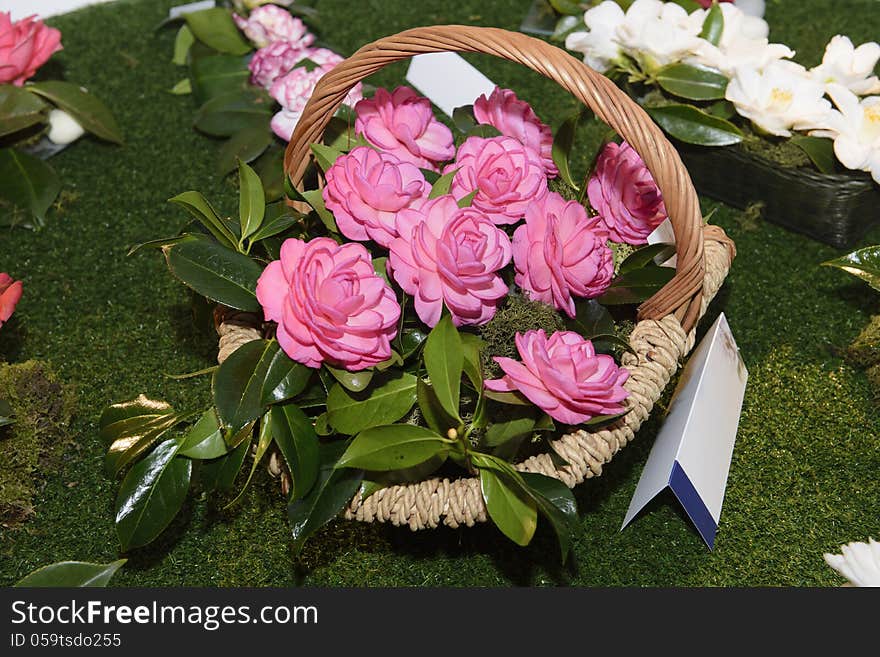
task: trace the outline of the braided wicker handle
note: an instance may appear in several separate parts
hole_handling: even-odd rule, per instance
[[[310,144],[320,140],[329,121],[355,84],[389,64],[419,54],[437,52],[470,52],[494,55],[523,65],[553,80],[587,106],[641,155],[662,193],[676,236],[677,270],[672,280],[639,308],[639,319],[658,319],[674,313],[687,333],[691,330],[699,317],[704,271],[702,217],[697,196],[688,173],[675,149],[646,113],[608,79],[560,49],[536,38],[496,28],[448,25],[414,28],[366,45],[321,78],[305,108],[285,153],[284,168],[293,185],[299,190],[311,156]]]

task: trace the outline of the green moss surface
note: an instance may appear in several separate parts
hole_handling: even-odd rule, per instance
[[[880,417],[867,376],[840,356],[878,307],[878,296],[863,284],[819,264],[841,253],[767,223],[744,224],[742,213],[721,206],[713,217],[737,242],[739,257],[704,326],[725,311],[751,373],[715,551],[709,552],[674,502],[661,498],[622,533],[620,525],[660,422],[654,416],[599,477],[576,489],[582,517],[569,565],[560,566],[551,533],[541,527],[532,546],[518,549],[491,527],[420,532],[338,521],[313,537],[299,561],[292,559],[284,505],[273,482],[261,470],[238,508],[222,514],[194,498],[158,544],[133,552],[115,585],[664,585],[835,585],[842,581],[823,563],[822,554],[850,541],[880,536],[880,489],[875,485],[880,461]],[[52,159],[73,199],[38,233],[18,230],[4,234],[2,268],[26,282],[15,320],[0,330],[0,351],[7,360],[47,359],[80,396],[72,433],[79,450],[47,476],[26,531],[0,530],[0,583],[10,583],[41,565],[64,559],[107,562],[119,553],[113,527],[113,504],[118,483],[104,476],[96,423],[104,405],[143,394],[166,399],[180,409],[201,407],[209,400],[207,379],[171,380],[162,374],[195,371],[211,364],[217,343],[192,327],[187,292],[168,274],[157,252],[125,257],[130,244],[175,232],[187,219],[164,201],[186,189],[199,189],[228,213],[236,208],[235,188],[214,173],[218,144],[190,129],[194,111],[190,98],[165,94],[183,75],[170,61],[174,30],[153,32],[174,0],[129,0],[96,7],[51,21],[63,30],[65,50],[58,55],[68,78],[88,87],[112,105],[128,139],[122,149],[85,139]],[[320,0],[325,41],[347,53],[371,39],[412,26],[435,23],[465,23],[517,28],[529,2],[508,0],[393,2]],[[856,43],[877,37],[875,0],[849,0],[845,11],[824,0],[767,3],[773,37],[791,44],[810,62],[818,60],[828,36],[849,33]],[[491,78],[533,103],[539,115],[556,125],[575,110],[575,103],[553,84],[515,65],[483,57],[472,57]],[[374,84],[395,85],[405,69],[396,64],[371,80]],[[588,165],[575,161],[575,178]],[[880,242],[876,230],[864,242]],[[704,213],[718,205],[704,200]]]

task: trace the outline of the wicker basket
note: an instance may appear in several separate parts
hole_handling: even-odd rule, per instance
[[[694,183],[699,192],[743,210],[755,202],[763,203],[762,215],[769,221],[838,248],[850,248],[874,225],[880,222],[880,188],[867,174],[823,174],[806,168],[786,168],[736,147],[712,148],[682,145],[679,149],[683,160],[691,171]]]
[[[521,471],[536,472],[559,479],[571,487],[602,472],[603,465],[631,440],[694,343],[695,325],[722,284],[735,253],[733,242],[717,227],[703,225],[697,195],[678,153],[648,116],[615,85],[563,51],[533,37],[497,29],[451,25],[415,28],[365,46],[322,78],[307,105],[288,146],[285,157],[285,169],[293,185],[299,190],[311,156],[310,143],[319,141],[328,122],[351,88],[358,82],[390,63],[423,53],[451,51],[491,54],[519,63],[550,78],[589,107],[641,154],[662,192],[676,234],[677,270],[672,281],[639,308],[639,320],[629,340],[635,354],[625,354],[622,364],[631,371],[625,387],[630,393],[627,414],[605,429],[593,432],[579,431],[559,437],[550,446],[569,464],[558,468],[548,453],[534,456],[516,466]],[[478,478],[464,477],[453,480],[434,477],[418,483],[392,486],[376,491],[364,500],[356,495],[343,514],[351,520],[389,522],[416,530],[440,526],[469,526],[487,519]],[[219,325],[221,361],[245,341],[259,338],[258,322],[239,313],[225,317]]]

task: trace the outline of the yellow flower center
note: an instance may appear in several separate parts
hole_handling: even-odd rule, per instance
[[[771,92],[770,95],[771,106],[779,110],[785,109],[790,105],[793,100],[793,93],[787,89],[782,89],[778,87],[774,87]]]
[[[880,136],[880,103],[865,108],[864,113],[863,130],[871,140],[876,139]]]

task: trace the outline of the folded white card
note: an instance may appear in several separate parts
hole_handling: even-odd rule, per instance
[[[450,52],[417,55],[412,58],[405,79],[421,93],[428,98],[446,114],[451,117],[455,108],[472,104],[482,94],[490,95],[496,85],[477,69],[457,54]]]
[[[672,490],[710,549],[714,546],[748,374],[725,317],[721,314],[695,351],[684,369],[670,405],[669,412],[658,435],[642,474],[621,528],[625,527],[647,503],[667,487]]]
[[[651,245],[659,243],[671,244],[675,245],[676,241],[674,232],[671,221],[668,217],[647,237],[647,243]],[[675,268],[677,264],[677,255],[674,255],[659,265],[661,266]]]

